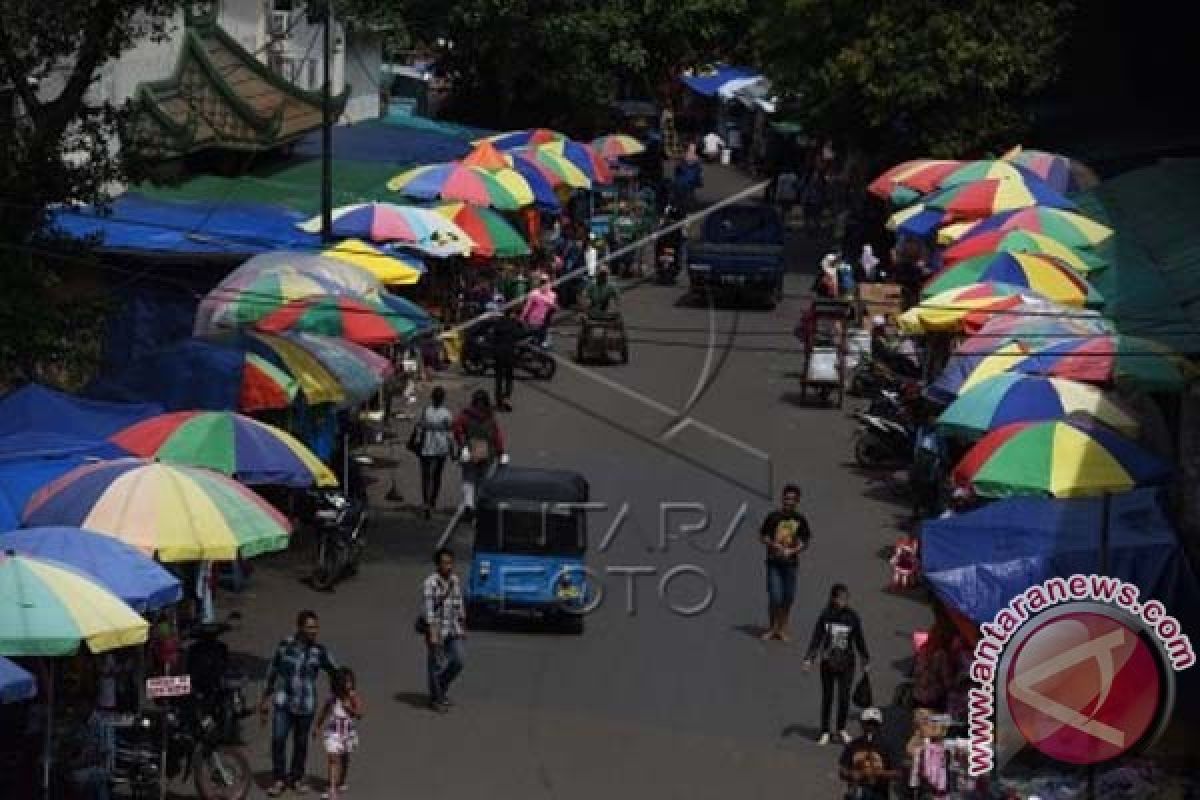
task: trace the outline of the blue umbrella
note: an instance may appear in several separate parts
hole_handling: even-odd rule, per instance
[[[562,208],[553,188],[536,166],[524,158],[515,157],[511,160],[513,169],[525,179],[533,192],[536,204],[543,209],[550,211],[557,211]]]
[[[31,674],[7,659],[0,657],[0,705],[32,699],[37,693],[36,681]]]
[[[0,550],[10,550],[63,564],[86,575],[111,591],[129,606],[139,612],[154,611],[179,601],[182,595],[181,583],[167,570],[140,551],[111,536],[76,527],[36,527],[14,531],[0,535]]]

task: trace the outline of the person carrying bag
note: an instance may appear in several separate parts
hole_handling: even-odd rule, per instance
[[[490,399],[486,391],[481,389],[472,394],[471,404],[455,418],[452,428],[454,444],[458,448],[462,473],[463,497],[462,508],[468,513],[473,513],[478,485],[494,473],[498,464],[508,464],[503,435],[492,409]]]
[[[829,603],[817,619],[803,666],[807,672],[818,658],[821,680],[821,733],[818,740],[819,745],[829,744],[831,734],[830,720],[836,690],[838,735],[844,745],[852,740],[846,729],[852,683],[856,672],[856,655],[862,657],[864,674],[869,670],[869,656],[859,616],[848,605],[848,588],[843,584],[835,584],[831,590]]]

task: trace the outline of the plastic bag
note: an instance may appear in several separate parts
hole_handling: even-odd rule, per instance
[[[873,706],[873,692],[868,673],[864,672],[859,679],[853,691],[851,699],[855,706],[864,709]]]

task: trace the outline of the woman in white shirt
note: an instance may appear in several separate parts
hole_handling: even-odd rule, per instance
[[[453,444],[451,429],[453,416],[445,404],[445,389],[439,385],[432,390],[430,405],[425,408],[416,422],[419,432],[421,479],[425,518],[429,519],[437,504],[445,462],[450,454]]]

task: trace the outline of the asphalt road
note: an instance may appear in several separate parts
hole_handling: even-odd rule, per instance
[[[896,665],[909,654],[909,631],[928,623],[924,606],[883,592],[889,570],[881,552],[894,539],[897,508],[849,468],[852,423],[836,409],[806,407],[797,402],[798,352],[791,331],[811,277],[791,274],[784,303],[774,311],[716,310],[684,304],[681,287],[638,286],[622,296],[631,342],[631,364],[583,370],[565,358],[553,383],[519,383],[512,413],[502,418],[515,464],[570,468],[583,473],[608,511],[592,515],[590,564],[604,578],[605,600],[578,638],[521,627],[470,634],[466,672],[454,689],[457,707],[445,716],[424,709],[424,651],[411,626],[438,526],[386,506],[377,513],[367,562],[358,576],[324,595],[304,585],[310,554],[302,541],[285,555],[259,560],[250,590],[224,605],[245,610],[245,622],[230,642],[260,671],[276,639],[290,632],[295,611],[311,607],[321,615],[323,640],[357,673],[368,709],[350,779],[352,797],[474,798],[751,798],[840,797],[835,748],[814,745],[820,680],[800,670],[804,643],[833,582],[848,582],[873,652],[876,695],[886,701],[900,677]],[[756,530],[784,482],[803,485],[803,509],[815,533],[812,548],[803,558],[791,645],[758,641],[765,614],[764,567]],[[249,752],[264,786],[269,776],[267,735],[251,722]],[[449,381],[452,405],[460,405],[474,384],[459,377]],[[711,591],[711,604],[687,617],[667,608],[697,604]],[[464,527],[453,540],[463,562],[469,555],[469,533]],[[309,774],[324,776],[323,755],[314,741]],[[685,536],[678,531],[706,513],[709,529]],[[556,336],[557,353],[568,353],[574,339],[567,328]],[[653,573],[637,578],[632,604],[624,567]],[[457,471],[449,467],[449,503],[457,500]],[[709,176],[715,192],[730,191],[737,183]],[[660,598],[659,581],[674,568],[666,599]],[[396,447],[402,470],[416,470],[400,447]]]

